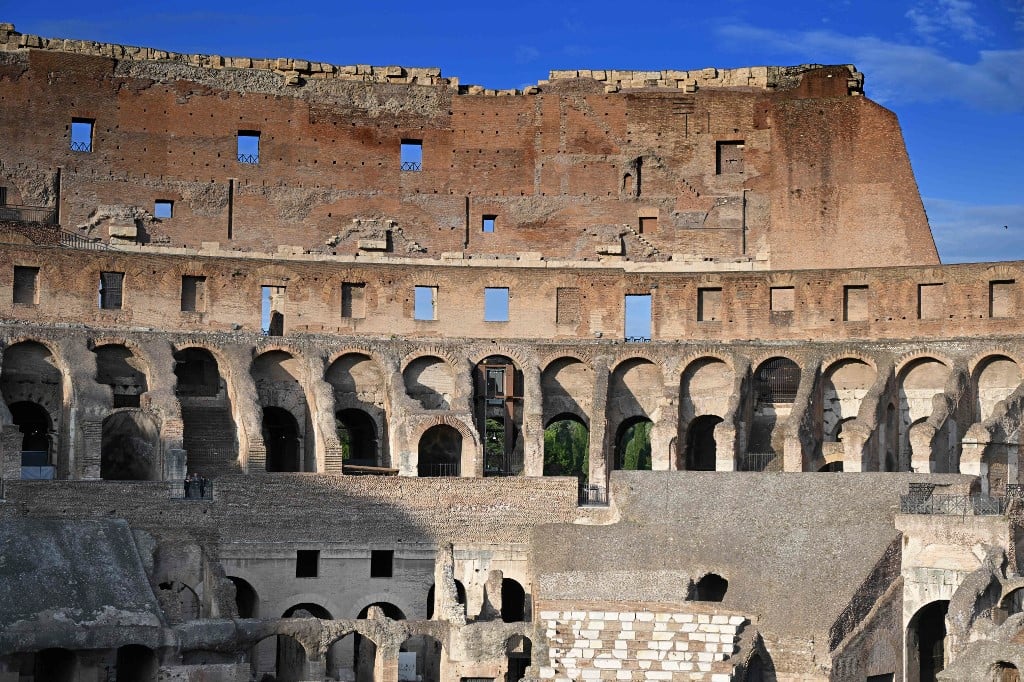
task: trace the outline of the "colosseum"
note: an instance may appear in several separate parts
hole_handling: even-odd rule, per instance
[[[846,682],[1016,681],[1024,661],[1023,498],[1017,446],[1024,409],[1024,262],[941,265],[895,115],[864,96],[864,76],[850,65],[653,71],[559,71],[523,90],[491,90],[425,69],[202,55],[23,34],[0,26],[0,682],[246,682],[255,681],[476,682],[611,680]]]

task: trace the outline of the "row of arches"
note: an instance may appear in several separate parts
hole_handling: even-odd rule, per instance
[[[815,448],[805,456],[804,470],[842,470],[847,430],[860,428],[871,454],[863,469],[887,471],[918,469],[957,471],[960,440],[970,425],[991,419],[1022,382],[1021,366],[1007,354],[992,354],[977,359],[961,387],[959,373],[948,361],[932,356],[915,357],[881,374],[869,358],[849,357],[833,360],[811,374],[787,356],[768,357],[747,371],[727,357],[704,356],[685,363],[677,387],[666,383],[662,364],[645,357],[627,358],[608,370],[607,388],[599,391],[595,366],[571,355],[554,359],[539,371],[539,392],[528,391],[520,362],[506,355],[485,356],[465,378],[447,356],[427,354],[411,358],[401,368],[402,393],[395,397],[383,362],[366,351],[343,352],[328,365],[317,385],[309,385],[308,367],[289,351],[273,348],[256,356],[249,367],[265,458],[259,465],[269,472],[323,472],[332,456],[349,467],[389,467],[420,476],[519,475],[527,472],[525,453],[531,449],[540,456],[533,475],[575,475],[582,480],[610,469],[679,469],[692,470],[781,468],[787,422],[798,399],[811,416],[801,424]],[[169,443],[158,411],[147,404],[150,382],[148,363],[128,345],[111,342],[95,345],[95,383],[107,406],[101,424],[99,478],[118,480],[158,480],[172,473],[167,450],[177,447],[187,452],[188,468],[208,476],[242,469],[246,455],[239,452],[239,401],[212,350],[191,345],[174,351],[174,396],[181,407],[181,442]],[[71,397],[66,373],[49,347],[39,341],[21,341],[4,349],[0,388],[12,422],[21,434],[23,476],[40,478],[76,476],[66,459],[76,437],[65,415]],[[396,409],[424,424],[409,445],[416,457],[392,454],[391,415]],[[527,420],[528,393],[539,397],[539,421]],[[310,405],[326,406],[333,397],[333,413],[327,425]],[[600,438],[590,439],[594,423],[601,424]]]

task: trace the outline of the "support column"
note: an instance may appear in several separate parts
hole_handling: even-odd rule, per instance
[[[2,459],[0,459],[0,478],[10,481],[21,479],[21,450],[23,435],[18,427],[13,424],[6,424],[0,431],[0,448],[2,448]]]
[[[543,393],[541,383],[541,370],[537,365],[531,364],[523,367],[524,395],[522,432],[524,452],[524,464],[523,475],[530,476],[543,476],[544,454]]]
[[[303,359],[302,371],[305,375],[307,387],[307,402],[311,417],[310,421],[313,427],[314,447],[318,473],[342,474],[342,461],[343,453],[335,427],[333,387],[324,380],[324,367],[321,357],[309,357]]]
[[[610,378],[609,356],[599,356],[594,359],[593,369],[594,373],[594,389],[590,423],[589,446],[589,481],[591,485],[608,486],[609,469],[606,452],[607,428],[606,416],[607,410],[608,391]]]

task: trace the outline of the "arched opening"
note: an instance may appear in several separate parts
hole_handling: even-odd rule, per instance
[[[373,641],[356,633],[353,642],[354,658],[353,665],[356,675],[356,682],[374,682],[374,666],[377,647]],[[370,609],[379,609],[379,614],[392,620],[405,620],[404,614],[399,608],[392,604],[384,602],[377,602],[364,607],[358,614],[358,619],[365,619],[371,616]]]
[[[158,662],[155,654],[151,648],[140,645],[128,645],[118,648],[116,656],[116,682],[151,682],[155,680],[158,668]]]
[[[77,658],[74,652],[61,648],[50,648],[39,651],[34,655],[33,676],[34,680],[50,682],[77,682]]]
[[[930,451],[914,457],[911,433],[913,425],[924,423],[933,413],[933,397],[944,392],[950,369],[943,363],[934,358],[924,357],[913,361],[900,371],[898,383],[898,398],[899,402],[897,418],[899,434],[897,456],[900,470],[911,470],[915,459],[923,462],[934,458],[945,459],[944,453]],[[942,471],[944,467],[936,466],[935,471]]]
[[[435,589],[436,585],[431,585],[427,594],[427,619],[429,620],[433,618],[435,610]],[[457,603],[465,607],[467,600],[465,587],[458,579],[454,580],[456,591],[456,595]]]
[[[277,407],[263,407],[262,433],[266,450],[266,472],[297,472],[302,471],[298,424],[294,416],[287,410]]]
[[[527,669],[531,664],[532,654],[532,643],[529,638],[521,635],[514,635],[506,641],[507,671],[504,682],[518,682],[525,677]]]
[[[306,679],[307,661],[305,650],[300,642],[290,635],[279,634],[266,637],[258,642],[254,648],[257,656],[251,661],[252,675],[253,679],[260,680],[269,679],[275,682],[299,682]]]
[[[294,639],[287,636],[279,635],[277,641],[277,649],[276,658],[278,670],[293,670],[301,672],[305,670],[307,658],[306,650]],[[289,608],[282,614],[282,618],[317,618],[325,620],[332,620],[331,614],[321,605],[313,603],[300,603]],[[327,677],[336,680],[341,657],[341,647],[336,642],[328,649],[326,657],[326,669]],[[297,679],[306,679],[304,676]]]
[[[441,682],[441,666],[443,655],[443,648],[440,641],[428,635],[412,635],[401,644],[399,654],[399,671],[406,671],[406,676],[400,675],[399,679],[413,679],[419,682]]]
[[[550,422],[544,432],[544,461],[543,476],[576,476],[581,484],[586,483],[589,475],[589,432],[586,426],[577,415],[565,414],[557,417]]]
[[[716,415],[704,415],[693,420],[687,432],[686,466],[687,470],[696,471],[712,471],[716,470],[717,446],[714,434],[715,429],[723,420]]]
[[[48,480],[56,478],[56,468],[52,459],[50,437],[52,429],[49,413],[40,405],[34,402],[20,401],[9,406],[13,422],[19,429],[22,434],[21,451],[21,479]]]
[[[201,618],[199,597],[191,587],[179,581],[168,581],[158,584],[157,596],[162,609],[172,623],[181,623]]]
[[[827,463],[818,469],[819,472],[843,472],[843,461],[836,461],[834,462]]]
[[[459,476],[461,468],[462,448],[462,435],[454,428],[444,424],[440,424],[427,429],[420,438],[418,449],[417,472],[419,477],[432,477]]]
[[[101,459],[100,475],[103,480],[118,480],[137,481],[158,480],[160,476],[159,455],[159,432],[151,417],[135,409],[113,413],[102,422]]]
[[[336,430],[338,439],[342,449],[344,463],[359,466],[377,466],[379,462],[378,453],[377,425],[367,413],[359,409],[350,408],[337,411],[335,417]]]
[[[1020,676],[1018,668],[1013,664],[1005,661],[1001,661],[994,664],[989,678],[993,682],[1020,682]]]
[[[1021,384],[1022,378],[1020,367],[1009,357],[1001,355],[988,356],[978,364],[973,373],[972,381],[974,394],[973,421],[980,422],[991,417],[998,402],[1005,399]]]
[[[821,400],[817,402],[821,412],[823,442],[839,442],[839,437],[842,431],[842,424],[857,416],[863,397],[875,382],[876,372],[870,365],[858,359],[848,358],[833,363],[823,374],[821,385]]]
[[[523,416],[523,380],[522,373],[509,358],[502,356],[489,356],[476,365],[474,376],[474,407],[478,431],[484,446],[484,476],[521,475],[523,470],[523,444],[520,436]]]
[[[109,344],[95,348],[97,367],[96,382],[110,386],[113,394],[113,408],[140,407],[140,396],[148,391],[148,387],[145,364],[130,351],[125,345]]]
[[[504,622],[521,622],[527,620],[527,598],[525,590],[516,580],[509,578],[503,578],[501,588],[501,596],[502,602],[501,613],[501,617]]]
[[[187,453],[188,472],[211,478],[219,474],[237,472],[237,433],[229,397],[220,374],[217,361],[210,352],[203,348],[189,347],[174,353],[176,382],[175,393],[180,405],[183,425],[183,446]]]
[[[449,410],[455,391],[455,377],[451,366],[445,361],[438,357],[428,356],[414,359],[407,366],[403,372],[403,377],[407,395],[414,400],[420,403],[421,407],[428,410]]]
[[[793,403],[799,387],[800,375],[800,367],[793,361],[784,357],[774,357],[762,363],[755,373],[755,390],[758,401],[771,404],[782,403]]]
[[[651,470],[651,449],[650,434],[653,423],[645,417],[635,417],[623,422],[619,427],[616,442],[614,466],[615,470]]]
[[[728,581],[721,576],[713,573],[708,573],[701,578],[696,584],[694,590],[694,600],[698,601],[719,602],[723,601],[728,588]]]
[[[784,357],[773,357],[760,364],[753,376],[752,385],[754,402],[747,444],[746,462],[740,462],[741,470],[755,470],[776,469],[775,461],[780,458],[784,448],[784,425],[790,416],[799,386],[800,368],[794,361]]]
[[[945,619],[948,610],[949,600],[940,600],[926,605],[913,616],[908,626],[907,637],[907,662],[908,682],[936,682],[937,674],[944,669],[946,628]]]
[[[259,598],[257,593],[250,583],[241,578],[233,576],[227,577],[233,584],[235,588],[235,601],[238,617],[245,619],[258,617],[259,611]]]

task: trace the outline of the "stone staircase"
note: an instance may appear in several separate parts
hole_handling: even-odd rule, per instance
[[[229,402],[216,398],[183,397],[181,401],[184,430],[184,447],[187,451],[188,471],[198,473],[208,478],[214,478],[219,475],[238,472],[236,427],[232,419]]]

